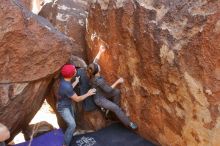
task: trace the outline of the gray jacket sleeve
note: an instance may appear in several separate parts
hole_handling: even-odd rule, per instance
[[[101,79],[97,79],[96,83],[97,81],[97,86],[104,91],[104,92],[109,93],[113,90],[113,88],[107,84],[103,78],[99,78]]]

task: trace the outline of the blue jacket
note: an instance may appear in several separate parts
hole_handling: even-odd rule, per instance
[[[77,75],[75,76],[80,76],[79,83],[79,87],[78,85],[79,89],[80,95],[86,94],[87,93],[90,88],[91,90],[90,80],[87,75],[86,70],[85,68],[79,68],[81,69],[77,69]],[[87,98],[83,101],[83,107],[85,111],[91,111],[96,109],[97,107],[95,103],[94,104],[93,96],[91,96]]]

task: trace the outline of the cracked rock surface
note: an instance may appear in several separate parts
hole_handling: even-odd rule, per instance
[[[144,137],[164,146],[174,145],[179,146],[219,146],[220,126],[220,42],[220,1],[216,0],[213,1],[209,0],[196,1],[184,0],[135,0],[93,0],[89,13],[87,30],[87,39],[90,49],[88,52],[90,59],[94,57],[100,44],[104,41],[108,44],[108,49],[102,57],[100,62],[103,74],[108,81],[112,83],[120,76],[125,78],[125,84],[121,85],[122,97],[121,103],[124,110],[139,126],[138,133]]]
[[[47,20],[35,15],[28,10],[19,1],[11,0],[2,0],[0,7],[0,57],[1,55],[0,64],[0,121],[10,129],[12,139],[19,131],[28,124],[41,106],[45,98],[45,94],[47,91],[52,78],[53,74],[57,72],[63,64],[67,61],[70,56],[70,52],[73,45],[71,41],[67,37],[56,30]]]

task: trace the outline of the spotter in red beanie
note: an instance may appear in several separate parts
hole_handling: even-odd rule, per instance
[[[70,65],[64,65],[61,70],[61,73],[64,78],[72,78],[75,73],[76,73],[76,69],[74,65],[68,64]]]

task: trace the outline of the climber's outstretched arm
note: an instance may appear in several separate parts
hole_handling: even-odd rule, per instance
[[[115,83],[110,86],[113,88],[114,88],[119,84],[124,82],[124,79],[123,78],[119,78],[116,82],[115,80]]]
[[[105,52],[106,48],[106,47],[102,45],[99,47],[99,51],[95,58],[94,57],[93,63],[98,63],[98,62],[100,58],[101,54]]]

